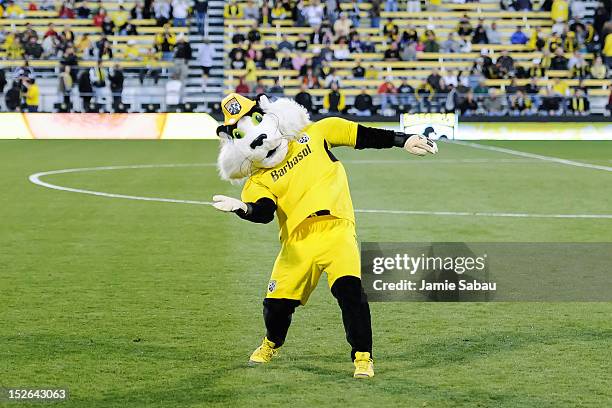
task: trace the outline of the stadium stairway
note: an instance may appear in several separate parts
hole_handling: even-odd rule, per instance
[[[224,37],[224,22],[223,15],[224,1],[220,0],[213,0],[209,2],[207,25],[205,36],[199,35],[195,19],[192,21],[189,34],[190,42],[194,51],[194,58],[189,64],[189,72],[184,95],[184,102],[199,104],[198,111],[207,111],[210,104],[220,101],[223,95],[224,65],[224,61],[223,57],[224,49],[223,43]],[[214,64],[211,70],[206,89],[203,89],[202,73],[197,53],[198,45],[201,44],[205,37],[209,39],[215,48]]]

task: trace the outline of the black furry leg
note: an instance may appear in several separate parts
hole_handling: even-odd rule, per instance
[[[266,298],[263,302],[263,312],[264,320],[267,332],[266,336],[271,342],[275,343],[275,347],[279,347],[284,343],[291,321],[293,312],[300,303],[298,300],[286,299],[280,299]]]
[[[363,290],[360,279],[353,276],[344,276],[336,280],[332,286],[331,291],[333,295],[337,300],[342,312],[342,317],[347,339],[352,348],[351,354],[351,358],[355,360],[355,352],[369,352],[372,356],[372,335],[370,309],[367,301],[367,297]]]

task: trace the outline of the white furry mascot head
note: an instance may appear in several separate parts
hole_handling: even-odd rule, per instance
[[[310,121],[307,111],[293,100],[286,98],[281,98],[272,102],[264,95],[258,96],[256,102],[238,94],[233,93],[224,98],[221,105],[225,118],[224,125],[217,127],[217,133],[221,141],[221,146],[217,164],[221,178],[230,181],[238,181],[249,176],[260,168],[271,168],[283,161],[287,154],[289,142],[297,137],[299,133]]]

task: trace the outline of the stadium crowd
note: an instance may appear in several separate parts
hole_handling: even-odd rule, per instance
[[[98,0],[95,7],[90,6],[95,3],[79,0],[66,0],[60,3],[49,0],[41,0],[21,3],[14,0],[0,0],[0,19],[26,19],[26,11],[47,11],[52,12],[45,29],[41,31],[41,26],[47,19],[28,19],[25,24],[0,25],[0,91],[6,110],[38,111],[41,96],[37,81],[39,74],[31,61],[58,61],[60,65],[56,68],[57,90],[64,105],[63,109],[72,109],[77,104],[72,100],[73,89],[78,90],[82,110],[99,110],[101,104],[111,100],[114,111],[125,109],[121,102],[126,75],[135,76],[143,86],[148,81],[156,85],[162,75],[170,78],[165,84],[167,105],[178,105],[182,98],[185,81],[188,75],[188,61],[197,56],[204,71],[203,82],[204,87],[212,62],[213,49],[206,40],[194,51],[184,31],[178,32],[175,28],[186,27],[191,15],[201,35],[205,33],[208,0],[154,0],[136,1],[128,8],[121,2],[116,3],[116,9],[107,12],[102,2]],[[153,19],[153,27],[159,27],[152,42],[137,41],[141,27],[134,22]],[[91,30],[76,30],[70,24],[56,25],[58,19],[75,19],[86,20]],[[3,68],[2,59],[24,63],[12,69]],[[119,36],[127,38],[121,42],[110,40]],[[126,61],[128,68],[121,68]]]
[[[541,52],[541,57],[532,59],[528,65],[518,64],[507,50],[493,53],[486,46],[504,44],[496,22],[487,22],[481,18],[473,25],[467,14],[460,18],[454,31],[443,37],[436,32],[435,21],[422,30],[410,24],[402,29],[392,18],[381,19],[381,11],[398,11],[398,1],[371,0],[368,12],[369,27],[379,28],[385,37],[384,61],[416,61],[418,53],[470,53],[476,43],[481,51],[471,67],[465,70],[435,69],[415,87],[405,79],[398,85],[390,70],[385,72],[359,59],[359,54],[377,52],[369,34],[362,35],[356,30],[364,25],[359,1],[352,1],[349,9],[341,9],[338,1],[250,1],[243,2],[229,1],[225,8],[225,18],[248,18],[256,22],[246,33],[238,31],[231,38],[233,46],[228,56],[228,68],[247,72],[239,80],[236,92],[253,95],[263,92],[280,95],[284,93],[282,82],[276,79],[271,87],[266,87],[261,78],[271,61],[279,61],[279,69],[298,70],[300,89],[295,98],[311,111],[393,115],[398,111],[460,111],[463,115],[482,114],[496,115],[567,114],[585,115],[589,113],[588,88],[582,85],[583,79],[609,79],[612,66],[612,29],[610,0],[599,4],[592,19],[583,21],[580,16],[585,15],[580,1],[546,0],[537,5],[538,9],[549,12],[554,24],[548,35],[538,26],[529,33],[520,24],[506,41],[508,45],[520,44],[534,52]],[[348,106],[343,86],[343,79],[331,65],[335,61],[354,61],[350,79],[380,80],[375,101],[365,89],[355,97],[352,106]],[[261,27],[269,26],[275,20],[290,20],[293,26],[314,28],[310,35],[301,33],[294,42],[284,35],[277,41],[262,41]],[[440,10],[442,1],[423,1],[409,1],[405,3],[408,11]],[[535,5],[530,0],[500,1],[501,10],[533,10]],[[549,71],[568,71],[570,78],[552,77],[549,85],[540,86],[537,81],[548,77]],[[486,80],[505,79],[512,82],[502,90],[486,86]],[[320,106],[316,106],[311,90],[328,89]],[[578,80],[578,86],[570,87],[566,81],[571,78]],[[313,51],[312,58],[300,55],[309,49]],[[607,105],[608,112],[612,107],[612,92]]]

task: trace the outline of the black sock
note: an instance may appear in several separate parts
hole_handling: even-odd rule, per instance
[[[372,357],[372,338],[371,319],[369,307],[366,296],[361,285],[361,280],[353,276],[345,276],[336,280],[332,286],[331,290],[333,295],[337,300],[342,312],[342,317],[347,339],[352,348],[351,353],[351,357],[354,361],[356,352],[369,352]]]
[[[280,299],[266,298],[263,302],[263,312],[264,320],[267,332],[266,336],[268,340],[274,343],[276,348],[280,347],[284,342],[291,322],[292,315],[296,308],[301,303],[297,300],[287,299]]]

